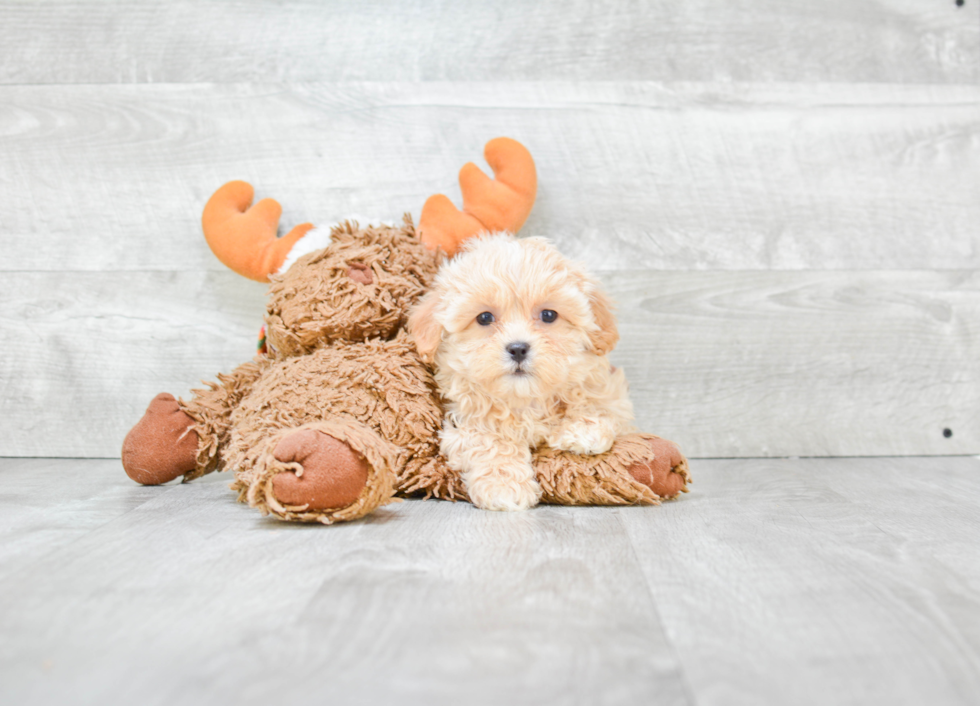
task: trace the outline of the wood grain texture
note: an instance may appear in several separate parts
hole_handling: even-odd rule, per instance
[[[975,704],[980,693],[980,638],[976,618],[980,605],[977,577],[980,555],[976,539],[980,524],[975,508],[980,492],[980,462],[976,459],[908,459],[748,460],[696,464],[694,492],[682,502],[663,507],[664,513],[623,512],[621,516],[637,552],[666,629],[698,704],[778,703],[809,704]]]
[[[612,358],[626,369],[640,427],[677,441],[690,457],[813,456],[980,453],[980,278],[976,271],[920,272],[668,272],[626,271],[601,275],[609,291],[618,300],[622,339]],[[18,356],[0,357],[0,415],[6,421],[0,455],[118,456],[123,437],[158,391],[180,394],[250,358],[264,309],[264,287],[229,273],[41,273],[8,273],[0,282],[0,338],[17,343]]]
[[[680,442],[684,450],[694,457],[829,456],[980,453],[980,274],[973,270],[954,272],[778,272],[698,273],[635,272],[607,275],[606,284],[620,306],[621,343],[611,357],[627,370],[640,427]]]
[[[459,201],[456,172],[467,160],[479,160],[484,142],[503,133],[524,141],[538,160],[539,200],[523,232],[550,235],[571,256],[587,260],[596,269],[716,270],[769,269],[956,269],[980,267],[980,122],[980,88],[923,86],[522,83],[394,84],[335,85],[0,87],[0,181],[6,195],[0,207],[0,270],[221,270],[200,236],[199,217],[207,197],[224,181],[242,177],[285,204],[284,223],[333,221],[353,213],[389,220],[419,209],[427,196],[443,191]]]
[[[169,704],[307,702],[328,696],[333,702],[430,704],[483,703],[850,704],[974,704],[980,689],[980,591],[978,587],[980,462],[977,458],[722,460],[695,463],[693,491],[676,502],[645,508],[538,508],[525,513],[488,513],[464,504],[412,501],[384,508],[365,520],[331,527],[291,525],[262,517],[234,501],[225,476],[211,476],[190,484],[141,489],[126,478],[116,461],[0,460],[0,701],[13,704]],[[47,529],[28,541],[28,527]]]
[[[48,555],[68,547],[74,542],[152,499],[158,494],[153,488],[118,483],[119,460],[48,459],[0,459],[0,578],[12,576]]]
[[[265,286],[228,273],[41,273],[8,273],[0,283],[0,298],[6,310],[0,318],[0,333],[6,341],[16,340],[20,355],[0,358],[0,419],[4,420],[0,455],[25,456],[118,457],[124,437],[157,392],[168,391],[182,397],[202,379],[213,379],[217,372],[227,371],[253,357],[264,310]]]
[[[977,80],[980,60],[980,23],[972,0],[962,9],[953,3],[915,0],[788,2],[781,0],[696,0],[684,2],[605,2],[593,0],[482,3],[475,1],[294,2],[280,5],[257,1],[182,1],[153,6],[135,1],[32,1],[0,5],[0,83],[163,83],[338,80],[645,80],[964,83]]]
[[[16,572],[0,574],[0,695],[6,703],[50,703],[155,704],[306,702],[324,697],[344,703],[456,704],[464,693],[467,703],[635,703],[656,695],[658,703],[688,704],[681,673],[660,628],[654,603],[618,517],[608,511],[545,509],[529,515],[484,513],[467,504],[410,502],[383,509],[361,522],[333,527],[286,525],[236,504],[224,478],[211,477],[192,484],[154,489],[154,498]],[[115,463],[94,468],[106,486],[138,491]],[[21,488],[21,472],[0,471],[5,488]],[[80,471],[66,461],[61,473]]]
[[[0,1],[0,332],[18,354],[0,358],[0,455],[111,456],[152,395],[164,389],[178,394],[250,357],[263,306],[263,288],[230,276],[211,254],[200,235],[199,216],[209,193],[228,179],[244,178],[285,204],[284,226],[307,220],[325,224],[353,213],[394,220],[439,191],[459,200],[455,174],[493,136],[508,134],[527,144],[538,161],[541,189],[525,233],[550,235],[564,252],[601,272],[622,305],[623,342],[616,358],[630,373],[641,426],[679,440],[691,457],[980,452],[976,271],[980,270],[980,21],[975,4],[910,0],[786,2],[780,0],[608,3],[585,0],[499,3],[180,2],[157,6],[134,2]]]

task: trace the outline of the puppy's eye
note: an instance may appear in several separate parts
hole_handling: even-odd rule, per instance
[[[549,310],[545,309],[547,310],[542,310],[540,314],[542,322],[547,323],[552,323],[558,318],[558,314],[553,310]]]
[[[477,323],[483,326],[487,326],[493,323],[495,319],[492,313],[488,312],[481,312],[476,318]]]

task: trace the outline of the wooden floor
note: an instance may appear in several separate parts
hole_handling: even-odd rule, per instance
[[[679,501],[652,508],[540,508],[521,514],[489,513],[465,504],[413,501],[391,506],[360,522],[331,527],[288,524],[262,517],[235,502],[224,475],[160,488],[138,487],[124,476],[117,460],[0,459],[0,703],[10,704],[380,703],[951,704],[980,703],[980,460],[972,457],[699,461],[694,466],[696,486]]]

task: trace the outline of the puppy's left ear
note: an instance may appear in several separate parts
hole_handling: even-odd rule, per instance
[[[592,348],[599,355],[605,355],[612,351],[619,339],[619,335],[615,316],[613,312],[614,308],[613,302],[597,284],[588,295],[592,312],[598,328],[590,332],[589,337]]]
[[[414,340],[420,357],[427,363],[432,363],[441,341],[442,328],[435,318],[435,312],[441,302],[441,298],[437,291],[431,289],[411,310],[407,324],[407,329],[410,335]]]

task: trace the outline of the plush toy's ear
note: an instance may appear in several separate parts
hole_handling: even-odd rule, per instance
[[[619,339],[619,335],[615,316],[613,312],[614,306],[611,300],[597,285],[589,294],[589,299],[593,315],[598,328],[589,334],[590,342],[593,349],[598,355],[605,355],[612,351]]]
[[[277,238],[277,230],[282,208],[274,199],[263,199],[252,207],[253,187],[244,181],[233,181],[222,186],[213,194],[205,206],[202,218],[202,226],[208,245],[221,262],[237,273],[256,281],[269,282],[269,275],[278,271],[293,245],[305,235],[314,225],[307,223],[299,225],[282,238]]]
[[[442,299],[436,290],[430,290],[411,310],[407,324],[407,330],[414,341],[420,357],[427,363],[432,363],[441,341],[442,327],[438,322],[435,315]]]
[[[418,229],[422,242],[432,249],[440,248],[452,257],[465,240],[484,232],[508,231],[515,234],[525,222],[532,208],[536,196],[537,180],[533,158],[525,147],[513,139],[501,137],[486,143],[484,156],[496,176],[492,181],[474,163],[467,163],[460,171],[459,180],[463,198],[463,210],[458,210],[447,197],[441,194],[430,197],[423,206]]]

